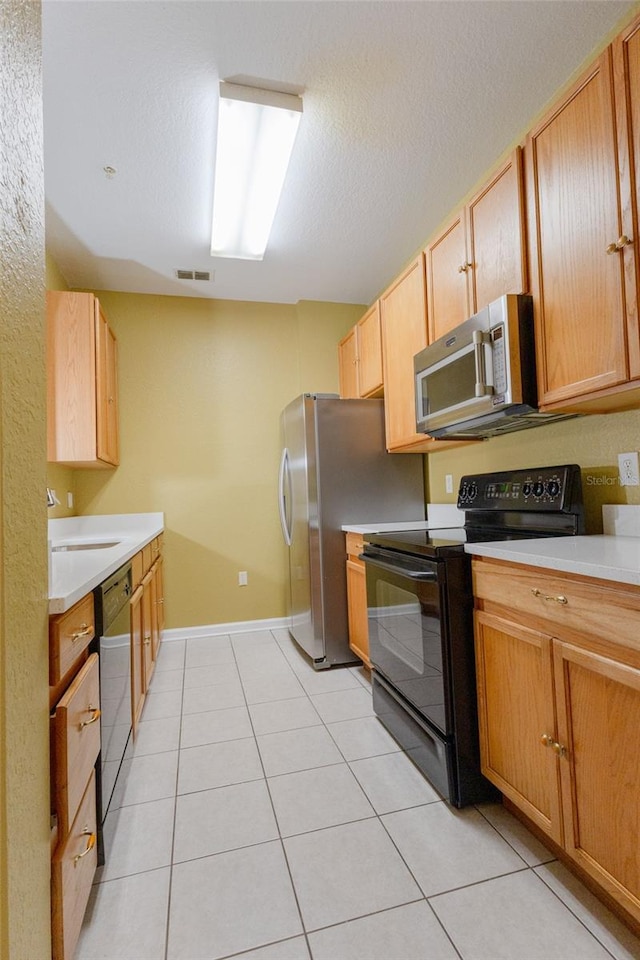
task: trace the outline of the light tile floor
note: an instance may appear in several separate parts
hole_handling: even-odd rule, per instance
[[[118,782],[106,824],[107,864],[98,871],[75,960],[219,960],[233,956],[247,960],[518,960],[640,960],[640,942],[498,804],[455,810],[442,801],[373,715],[368,675],[360,668],[340,668],[316,673],[283,630],[164,642],[135,745],[126,759],[126,781]]]

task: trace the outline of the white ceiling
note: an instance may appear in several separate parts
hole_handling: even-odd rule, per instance
[[[228,0],[43,0],[44,128],[48,247],[71,287],[275,302],[306,300],[370,303],[468,191],[605,36],[636,3],[592,0],[373,0]],[[213,258],[209,254],[218,80],[249,80],[289,85],[303,93],[304,113],[267,253],[262,263]],[[176,280],[177,268],[212,272],[212,282]],[[106,165],[117,171],[110,180],[103,170]]]

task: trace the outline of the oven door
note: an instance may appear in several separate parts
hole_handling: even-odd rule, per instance
[[[451,732],[452,724],[446,691],[448,681],[443,655],[446,644],[445,572],[443,563],[396,552],[368,544],[363,555],[366,571],[370,658],[373,666],[409,703],[423,717],[445,736]]]

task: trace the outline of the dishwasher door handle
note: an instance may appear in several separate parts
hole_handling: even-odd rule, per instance
[[[429,581],[433,582],[437,581],[438,575],[437,570],[423,571],[425,570],[411,570],[388,563],[364,554],[360,554],[357,558],[367,563],[393,573],[399,576],[405,576],[415,580]]]

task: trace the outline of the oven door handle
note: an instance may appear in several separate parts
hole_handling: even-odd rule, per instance
[[[367,563],[398,575],[403,575],[415,580],[428,581],[437,581],[438,576],[437,571],[410,570],[390,564],[361,553],[357,558]]]

